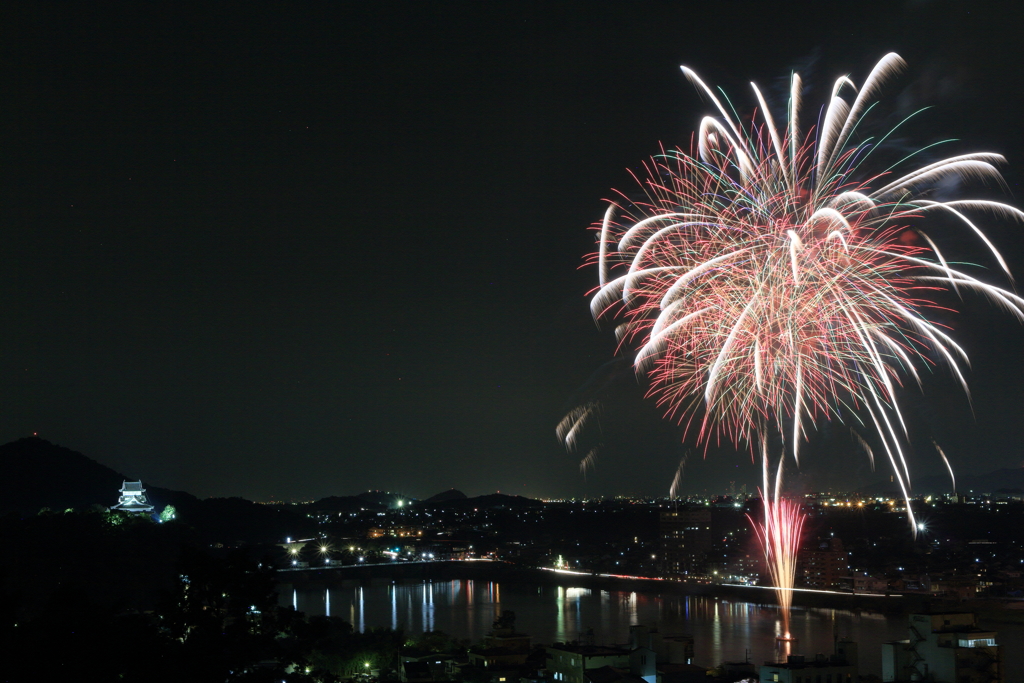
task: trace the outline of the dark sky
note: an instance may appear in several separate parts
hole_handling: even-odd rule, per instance
[[[895,49],[910,68],[884,95],[889,108],[936,105],[907,130],[905,143],[916,146],[955,136],[950,152],[983,150],[1005,153],[1010,200],[1020,205],[1024,163],[1022,43],[1013,13],[996,3],[888,2],[876,9],[843,3],[238,3],[207,3],[200,13],[177,2],[124,4],[7,3],[0,18],[0,441],[37,433],[145,481],[202,495],[305,499],[377,488],[423,497],[453,486],[473,495],[497,490],[534,496],[665,492],[685,447],[646,403],[628,372],[602,366],[612,358],[613,341],[590,321],[585,295],[597,274],[580,267],[610,188],[632,188],[627,172],[664,144],[683,145],[708,108],[678,71],[686,63],[749,109],[749,80],[777,94],[793,68],[802,72],[814,103],[842,72],[860,82],[880,55]],[[1024,329],[977,300],[951,322],[973,358],[974,411],[942,375],[905,399],[916,441],[914,474],[940,471],[928,440],[939,439],[960,471],[1019,466],[1024,458]],[[573,401],[596,391],[608,399],[597,469],[586,481],[554,437],[554,426]],[[810,477],[864,474],[867,462],[850,448],[842,425],[824,425],[805,463]],[[748,456],[724,451],[687,460],[687,490],[757,481]],[[1024,274],[1023,226],[985,224],[1018,275]]]

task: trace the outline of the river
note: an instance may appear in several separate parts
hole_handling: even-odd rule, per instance
[[[330,588],[284,589],[280,595],[281,602],[307,614],[340,616],[359,630],[375,627],[401,628],[412,635],[433,629],[476,642],[490,630],[494,618],[504,610],[515,611],[517,630],[532,635],[534,644],[576,640],[589,629],[593,629],[597,644],[626,644],[630,625],[643,624],[667,634],[692,634],[695,640],[694,663],[705,666],[748,659],[758,664],[774,659],[775,638],[781,627],[778,611],[774,606],[713,597],[685,595],[671,592],[605,590],[576,587],[470,580],[394,583],[388,578],[365,582],[346,581]],[[792,651],[808,655],[832,652],[835,635],[857,641],[861,674],[881,673],[881,643],[907,637],[907,617],[821,608],[793,608],[791,632],[798,639]],[[1024,670],[1021,625],[985,625],[999,630],[1007,682],[1018,680],[1011,672]]]

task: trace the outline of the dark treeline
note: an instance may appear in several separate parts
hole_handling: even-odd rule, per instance
[[[278,606],[272,565],[259,548],[214,549],[199,541],[196,531],[181,523],[157,523],[148,517],[105,511],[42,512],[26,518],[11,514],[0,519],[0,543],[5,550],[0,561],[0,634],[9,652],[0,680],[64,680],[125,681],[332,681],[371,669],[386,671],[395,667],[404,636],[400,630],[381,629],[359,634],[340,618],[309,617]]]

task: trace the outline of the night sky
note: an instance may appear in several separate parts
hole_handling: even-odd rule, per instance
[[[807,105],[820,102],[836,76],[847,72],[859,83],[885,51],[898,51],[910,67],[882,96],[885,113],[934,104],[893,142],[914,148],[952,137],[942,156],[969,151],[1003,152],[1009,192],[967,191],[1024,205],[1024,44],[1010,4],[920,2],[886,3],[643,3],[207,3],[200,13],[175,3],[103,4],[7,3],[0,12],[0,441],[37,434],[154,485],[219,496],[296,500],[385,488],[421,498],[454,486],[472,495],[497,491],[534,496],[666,493],[677,463],[689,449],[684,490],[698,491],[758,480],[748,455],[718,448],[705,459],[647,404],[629,369],[613,362],[614,341],[590,320],[586,293],[597,281],[593,268],[580,269],[611,188],[633,189],[628,172],[664,145],[683,145],[709,108],[677,68],[686,63],[748,111],[755,104],[747,83],[755,79],[778,107],[791,69],[805,77]],[[968,299],[948,321],[972,358],[973,409],[943,372],[903,397],[914,436],[913,476],[943,471],[929,440],[940,441],[958,470],[983,472],[1024,462],[1024,328],[978,299]],[[586,480],[554,436],[554,426],[573,402],[598,395],[607,411],[591,439],[605,444]],[[841,424],[825,424],[808,450],[805,485],[862,477],[868,468]],[[982,223],[1020,278],[1024,276],[1024,225]],[[945,249],[990,264],[964,230],[942,236]]]

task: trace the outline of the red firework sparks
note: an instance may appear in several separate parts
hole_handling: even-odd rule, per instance
[[[785,498],[769,496],[766,491],[762,491],[764,506],[764,523],[758,523],[748,516],[762,545],[770,575],[775,588],[783,623],[782,637],[790,638],[790,613],[797,566],[797,558],[802,538],[802,534],[806,516],[802,511],[798,502]]]

